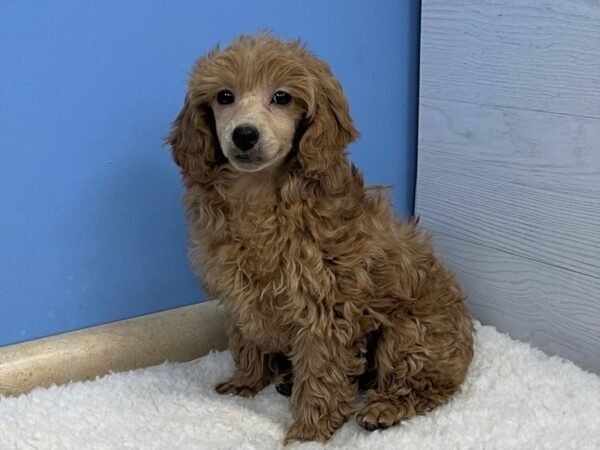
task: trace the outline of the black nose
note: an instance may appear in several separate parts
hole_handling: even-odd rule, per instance
[[[259,138],[259,133],[256,127],[248,125],[240,125],[235,128],[233,132],[232,137],[233,141],[237,147],[241,150],[246,151],[252,148]]]

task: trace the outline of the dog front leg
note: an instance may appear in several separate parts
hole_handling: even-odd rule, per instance
[[[292,395],[295,421],[286,435],[285,442],[313,440],[324,442],[330,438],[334,431],[343,425],[354,412],[352,404],[357,394],[357,385],[350,380],[351,376],[362,371],[363,362],[333,335],[328,337],[326,332],[306,330],[299,333],[293,347],[291,357],[294,374],[294,384]]]
[[[261,350],[255,343],[245,338],[236,326],[229,326],[229,347],[233,357],[236,366],[236,370],[234,374],[228,381],[218,384],[216,387],[217,392],[224,394],[233,394],[248,397],[253,396],[265,387],[269,382],[271,374],[268,365],[269,355]]]

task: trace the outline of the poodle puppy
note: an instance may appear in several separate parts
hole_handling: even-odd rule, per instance
[[[227,307],[229,344],[237,369],[232,377],[215,388],[221,393],[252,396],[271,382],[279,383],[282,391],[291,391],[294,419],[285,441],[308,440],[326,441],[354,413],[359,424],[369,430],[388,427],[446,403],[464,380],[472,355],[472,322],[463,302],[464,297],[450,272],[440,265],[428,237],[418,230],[416,221],[404,222],[394,215],[384,189],[365,187],[361,173],[346,157],[346,146],[358,137],[343,90],[327,65],[297,42],[283,42],[267,34],[241,37],[225,50],[217,48],[198,60],[191,74],[185,101],[168,138],[174,161],[180,168],[185,189],[184,202],[190,223],[191,260],[208,294],[222,300]],[[368,388],[364,405],[355,403],[359,387]]]

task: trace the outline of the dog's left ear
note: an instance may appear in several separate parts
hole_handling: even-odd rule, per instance
[[[347,145],[360,136],[354,125],[349,113],[349,106],[340,84],[335,78],[327,64],[315,58],[308,66],[315,69],[315,88],[314,103],[308,105],[308,111],[304,122],[305,131],[298,144],[298,158],[305,175],[312,178],[320,178],[326,172],[344,159]]]

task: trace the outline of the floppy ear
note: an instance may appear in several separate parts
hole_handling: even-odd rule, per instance
[[[330,169],[343,160],[345,156],[345,150],[348,144],[360,136],[349,114],[349,106],[340,84],[334,77],[329,68],[323,61],[311,61],[311,65],[316,69],[315,80],[316,85],[313,105],[309,105],[309,110],[304,122],[305,131],[298,144],[298,158],[306,176],[319,179]]]
[[[213,179],[213,172],[219,164],[220,151],[214,131],[214,118],[209,107],[194,107],[187,94],[183,107],[173,124],[171,132],[167,139],[167,143],[171,145],[174,162],[181,168],[182,175],[200,183],[206,183]]]

